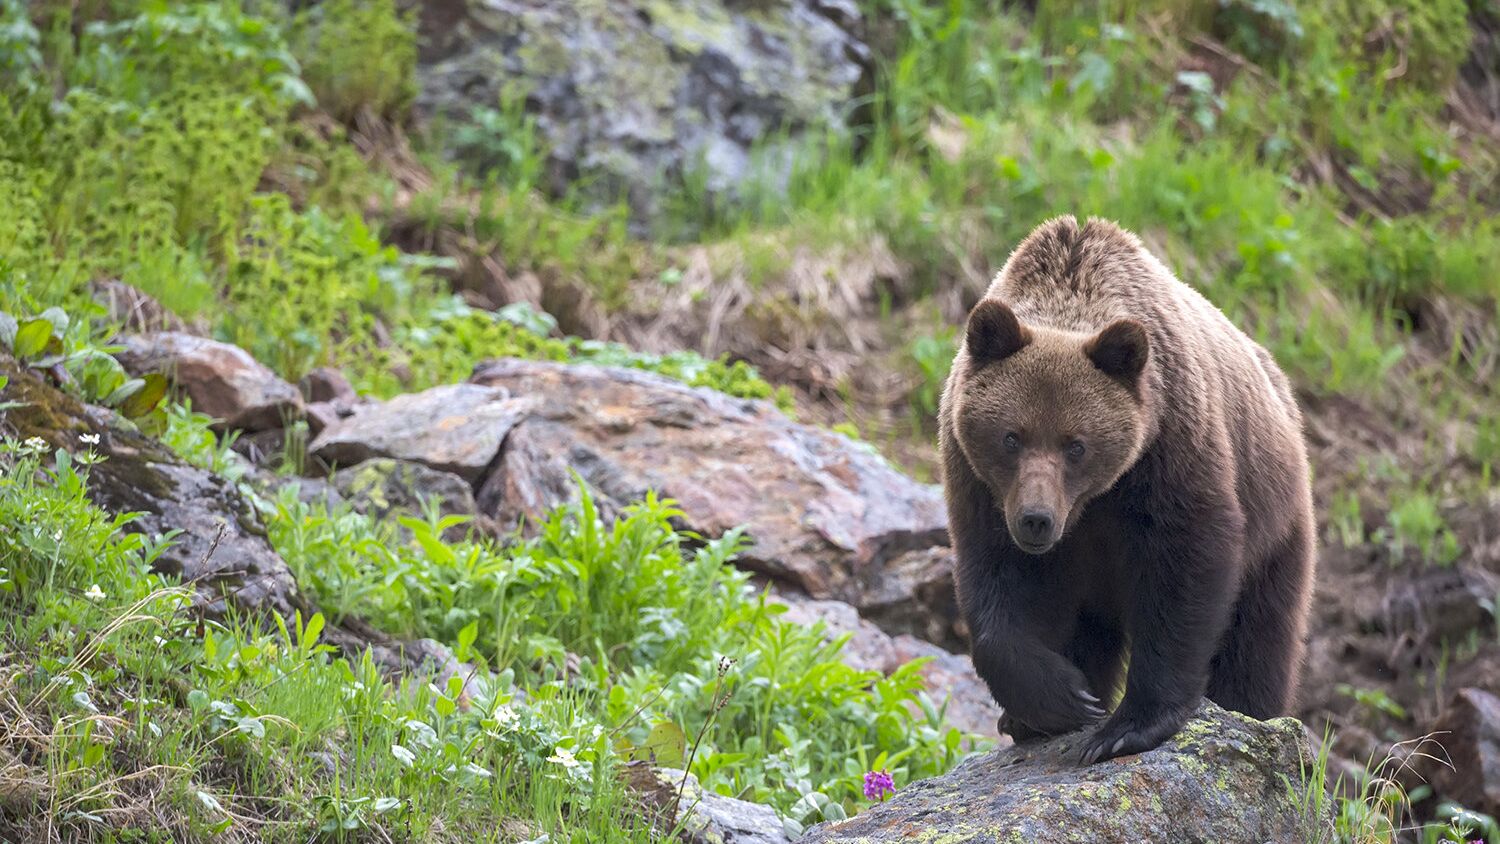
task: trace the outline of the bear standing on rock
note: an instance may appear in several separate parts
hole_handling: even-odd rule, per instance
[[[1150,750],[1175,733],[1203,697],[1261,720],[1288,713],[1297,689],[1315,560],[1313,507],[1300,415],[1287,380],[1269,355],[1201,295],[1181,282],[1131,234],[1109,222],[1061,217],[1042,224],[1018,246],[968,320],[966,335],[945,387],[940,417],[940,442],[960,605],[971,630],[973,664],[1005,711],[1000,727],[1018,739],[1072,731],[1102,718],[1125,673],[1124,693],[1112,715],[1085,741],[1085,763]]]

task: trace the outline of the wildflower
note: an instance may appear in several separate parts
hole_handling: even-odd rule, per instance
[[[514,709],[507,706],[501,706],[495,710],[494,717],[500,726],[507,726],[513,724],[518,720],[518,716]]]
[[[571,770],[577,767],[579,763],[571,750],[561,747],[557,747],[554,751],[552,755],[548,757],[546,761],[561,765],[566,769]]]
[[[50,450],[48,442],[40,437],[33,436],[24,441],[24,445],[27,449],[38,452],[42,452]]]
[[[873,801],[878,800],[883,801],[886,794],[895,792],[893,777],[886,771],[869,771],[864,775],[863,792],[866,798]]]
[[[84,593],[84,596],[91,601],[98,602],[103,600],[106,596],[97,583],[90,586]]]
[[[100,435],[96,433],[86,433],[78,435],[78,440],[82,443],[88,445],[97,445],[100,441]]]

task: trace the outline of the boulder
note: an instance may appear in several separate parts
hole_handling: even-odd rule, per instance
[[[753,171],[751,149],[785,133],[766,154],[771,161],[785,161],[800,131],[842,126],[867,70],[867,50],[855,33],[862,27],[854,0],[675,0],[618,0],[582,3],[571,0],[445,0],[421,3],[418,108],[459,126],[450,136],[458,153],[480,167],[510,164],[508,151],[491,138],[504,96],[522,95],[546,156],[548,187],[559,193],[580,180],[604,203],[623,195],[639,218],[655,216],[662,180],[697,173],[708,191],[716,194],[743,182]]]
[[[113,513],[139,513],[126,529],[158,536],[173,530],[182,531],[155,561],[157,570],[177,576],[195,588],[200,608],[211,616],[221,616],[232,606],[240,611],[309,612],[310,606],[299,593],[286,565],[269,543],[254,507],[230,481],[203,469],[185,463],[156,440],[150,439],[109,410],[81,403],[0,355],[0,373],[10,377],[9,394],[23,405],[3,412],[3,424],[21,438],[39,437],[54,447],[76,452],[88,448],[105,459],[90,468],[88,494],[98,506]],[[98,443],[84,444],[85,437]]]
[[[640,499],[650,490],[679,502],[685,527],[709,537],[742,525],[753,542],[740,564],[791,583],[814,598],[843,600],[858,606],[862,579],[904,552],[946,543],[946,517],[939,488],[912,481],[873,451],[837,433],[792,422],[770,403],[732,398],[712,390],[691,387],[651,373],[617,368],[502,359],[478,365],[471,382],[536,401],[530,412],[516,420],[504,453],[479,493],[479,508],[506,523],[521,517],[535,518],[562,502],[573,485],[569,471],[576,471],[605,505],[618,508]],[[430,425],[410,432],[418,440],[435,436]]]
[[[1422,748],[1428,756],[1418,756],[1412,760],[1421,776],[1433,786],[1434,792],[1469,809],[1500,817],[1500,698],[1490,692],[1475,688],[1464,688],[1454,695],[1431,730],[1432,738],[1444,749]],[[1445,757],[1451,765],[1442,763]]]
[[[357,392],[340,370],[326,367],[312,369],[299,383],[299,387],[305,399],[311,403],[327,403],[339,407],[351,407],[360,400]]]
[[[309,446],[310,454],[330,465],[350,466],[375,458],[393,458],[413,462],[456,475],[474,484],[491,464],[510,430],[528,414],[536,402],[523,398],[513,398],[507,390],[466,384],[434,387],[421,393],[400,395],[384,403],[361,405],[349,416],[324,429]]]
[[[969,759],[947,774],[900,788],[895,795],[848,820],[818,825],[802,841],[808,844],[877,844],[881,842],[940,841],[950,844],[1010,842],[1211,842],[1215,844],[1256,844],[1316,840],[1309,832],[1326,827],[1327,818],[1307,817],[1293,795],[1306,760],[1314,758],[1300,723],[1288,717],[1260,723],[1205,702],[1179,734],[1150,752],[1084,767],[1077,760],[1086,732],[1022,744]]]
[[[937,546],[905,553],[865,570],[861,575],[857,603],[860,614],[893,635],[909,634],[940,645],[949,651],[967,652],[968,632],[957,604],[954,582],[954,553],[950,547]]]
[[[168,376],[191,401],[193,409],[218,419],[216,429],[255,432],[280,428],[290,419],[301,418],[303,402],[298,390],[237,346],[175,331],[124,335],[117,340],[125,348],[116,356],[122,366],[136,376],[155,371]]]

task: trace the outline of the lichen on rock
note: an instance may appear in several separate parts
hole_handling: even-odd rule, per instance
[[[808,844],[871,844],[901,841],[988,844],[999,842],[1209,842],[1225,844],[1302,841],[1321,818],[1309,817],[1294,795],[1314,756],[1300,724],[1290,717],[1260,722],[1205,702],[1180,733],[1153,751],[1086,767],[1076,759],[1087,731],[1010,747],[968,760],[948,774],[909,785],[888,800],[846,821],[819,825],[803,840]]]

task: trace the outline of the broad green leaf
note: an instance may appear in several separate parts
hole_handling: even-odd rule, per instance
[[[53,326],[48,320],[38,318],[30,320],[20,325],[16,333],[13,346],[16,357],[24,360],[35,357],[45,351],[49,341],[52,337]]]
[[[159,373],[152,373],[145,376],[143,387],[123,401],[118,407],[120,413],[128,418],[137,418],[151,412],[165,397],[168,387],[167,378]]]
[[[638,747],[635,758],[645,760],[654,759],[657,765],[670,767],[682,764],[687,742],[686,734],[674,722],[662,721],[654,724],[645,741]]]

